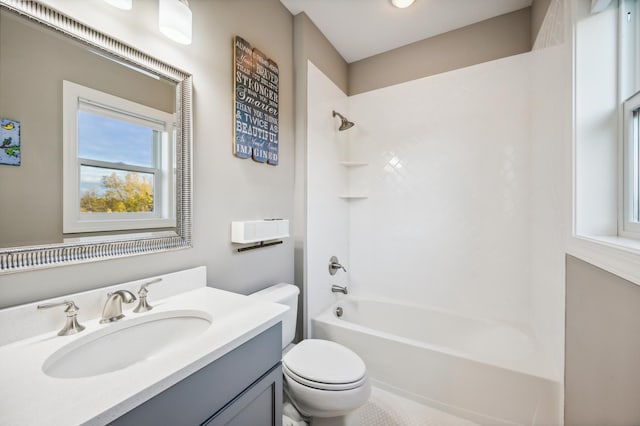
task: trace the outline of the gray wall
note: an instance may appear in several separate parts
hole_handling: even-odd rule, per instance
[[[273,217],[292,218],[294,193],[293,82],[293,17],[278,0],[193,0],[189,1],[193,14],[193,44],[185,47],[169,41],[157,29],[157,1],[138,0],[131,11],[120,11],[101,1],[81,2],[62,0],[46,0],[64,13],[79,18],[91,26],[108,31],[114,36],[178,67],[194,74],[194,221],[193,248],[180,251],[0,276],[0,308],[141,278],[201,265],[208,266],[208,281],[211,286],[243,293],[247,293],[281,281],[293,282],[293,238],[287,239],[284,244],[238,254],[230,242],[230,222],[234,220]],[[232,154],[233,117],[232,40],[234,35],[240,35],[278,63],[280,71],[280,164],[275,167],[235,158]]]
[[[21,121],[21,166],[0,166],[0,193],[2,197],[2,208],[0,212],[0,248],[62,242],[62,112],[62,81],[66,80],[161,110],[171,113],[175,112],[175,88],[166,81],[157,80],[92,53],[77,44],[39,28],[5,12],[0,17],[0,99],[0,116]]]
[[[487,20],[380,54],[349,64],[349,96],[383,87],[504,57],[526,52],[531,49],[531,8],[527,8]]]
[[[567,256],[566,263],[565,409],[565,422],[566,426],[640,425],[640,286],[625,280],[574,257]]]

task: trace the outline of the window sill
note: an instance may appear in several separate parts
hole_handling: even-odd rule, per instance
[[[615,236],[594,236],[574,235],[570,240],[567,252],[568,254],[581,259],[631,282],[640,286],[640,240],[633,239]]]

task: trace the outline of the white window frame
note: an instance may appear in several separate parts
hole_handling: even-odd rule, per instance
[[[640,115],[640,91],[623,103],[623,175],[623,215],[622,226],[619,232],[621,236],[632,238],[640,238],[640,221],[635,218],[640,218],[639,206],[640,198],[640,187],[639,183],[640,171],[640,141],[639,137]]]
[[[637,51],[640,46],[640,30],[638,26],[640,11],[640,0],[619,0],[619,42],[618,85],[620,104],[619,112],[620,116],[621,130],[619,134],[619,149],[621,153],[620,174],[621,173],[619,194],[618,235],[625,238],[640,239],[640,213],[638,209],[640,198],[640,187],[638,179],[640,175],[640,147],[638,143],[638,121],[634,117],[634,112],[640,108],[640,76],[640,55]],[[631,19],[628,19],[627,13],[631,14]]]
[[[175,198],[175,117],[171,114],[68,81],[63,81],[63,233],[77,233],[162,228],[176,227]],[[81,110],[146,126],[161,131],[161,140],[154,144],[154,158],[157,168],[138,167],[129,165],[123,166],[113,163],[84,159],[79,157],[78,118]],[[154,174],[154,212],[124,213],[81,213],[80,208],[80,170],[83,165]]]

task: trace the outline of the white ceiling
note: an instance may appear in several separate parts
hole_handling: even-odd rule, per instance
[[[532,0],[416,0],[415,4],[405,9],[399,9],[392,6],[389,0],[280,0],[294,16],[304,11],[344,58],[349,63],[427,38],[526,7],[531,5]]]

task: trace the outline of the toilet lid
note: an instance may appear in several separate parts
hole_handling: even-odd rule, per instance
[[[299,376],[293,372],[283,363],[282,366],[283,372],[286,380],[292,380],[307,387],[327,391],[340,391],[357,389],[363,387],[368,381],[366,375],[356,382],[339,384],[335,384],[323,383],[306,379]]]
[[[363,380],[366,373],[366,366],[360,357],[348,348],[331,341],[315,339],[306,339],[299,343],[284,356],[283,363],[287,370],[300,378],[318,383],[333,384],[349,384]]]

